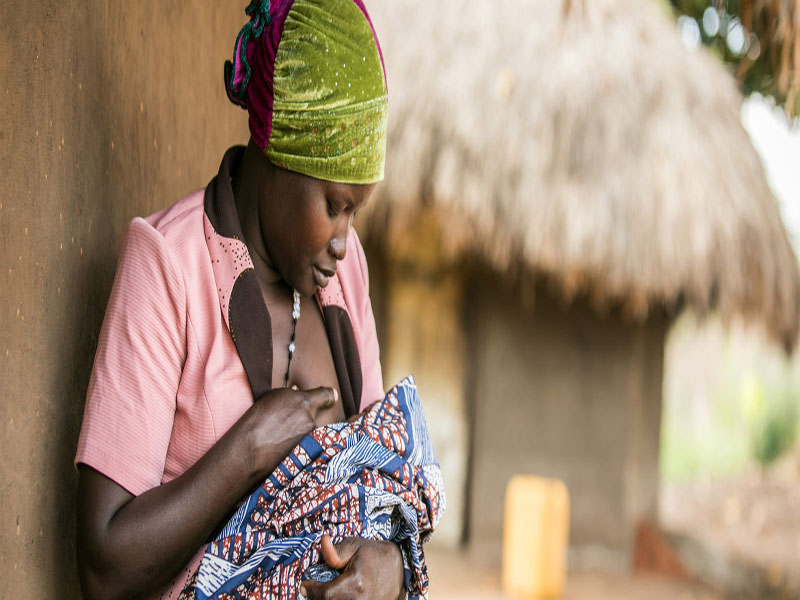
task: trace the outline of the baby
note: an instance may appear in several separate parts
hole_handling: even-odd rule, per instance
[[[239,598],[288,599],[303,598],[301,584],[306,580],[329,581],[339,574],[321,560],[323,544],[329,554],[333,544],[351,536],[399,543],[404,558],[406,590],[410,599],[427,598],[428,580],[422,545],[431,535],[446,506],[440,469],[431,444],[413,376],[408,376],[355,420],[317,428],[305,437],[255,492],[249,497],[206,550],[203,561],[180,598]]]

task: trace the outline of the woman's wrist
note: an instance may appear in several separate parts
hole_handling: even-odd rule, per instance
[[[231,434],[230,447],[228,451],[233,454],[237,470],[248,483],[248,489],[261,483],[274,468],[280,458],[276,459],[276,445],[265,439],[265,433],[257,412],[257,407],[253,406],[226,435]]]

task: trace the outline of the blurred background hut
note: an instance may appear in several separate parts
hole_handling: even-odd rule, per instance
[[[446,478],[450,512],[436,538],[451,546],[463,542],[498,560],[505,484],[513,473],[527,472],[564,479],[572,493],[572,561],[622,570],[631,564],[635,525],[657,517],[664,339],[674,318],[687,306],[700,314],[717,309],[724,319],[759,323],[778,346],[789,351],[797,340],[800,285],[797,263],[757,156],[739,120],[741,95],[719,62],[704,53],[691,53],[681,42],[666,4],[633,0],[552,1],[512,0],[504,5],[458,0],[396,2],[373,0],[371,9],[387,60],[391,105],[387,177],[359,225],[367,246],[387,386],[409,371],[416,373]]]

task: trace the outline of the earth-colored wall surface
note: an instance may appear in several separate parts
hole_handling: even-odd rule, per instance
[[[499,561],[506,485],[513,474],[528,474],[562,479],[569,489],[571,509],[570,541],[572,566],[590,566],[623,571],[631,566],[635,524],[642,518],[656,519],[663,354],[667,318],[654,316],[644,324],[633,324],[612,310],[599,317],[585,301],[577,300],[568,306],[551,296],[544,285],[537,288],[532,306],[527,307],[515,299],[499,277],[481,270],[471,280],[466,316],[470,353],[469,366],[468,403],[472,426],[468,520],[470,546],[491,561]]]
[[[6,591],[22,598],[70,598],[79,596],[74,555],[75,498],[77,475],[72,465],[96,340],[110,289],[120,234],[132,216],[149,214],[204,186],[215,172],[226,146],[247,140],[246,114],[226,101],[221,67],[243,22],[245,2],[215,3],[198,1],[142,3],[76,0],[61,2],[9,0],[0,7],[0,161],[3,188],[0,197],[0,406],[2,473],[0,480],[0,574]]]

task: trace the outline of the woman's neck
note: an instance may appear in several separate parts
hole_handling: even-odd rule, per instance
[[[274,285],[282,282],[282,278],[268,254],[262,233],[259,206],[264,200],[264,195],[269,188],[270,172],[268,161],[256,144],[251,139],[232,177],[232,188],[241,230],[258,278],[263,284]]]

